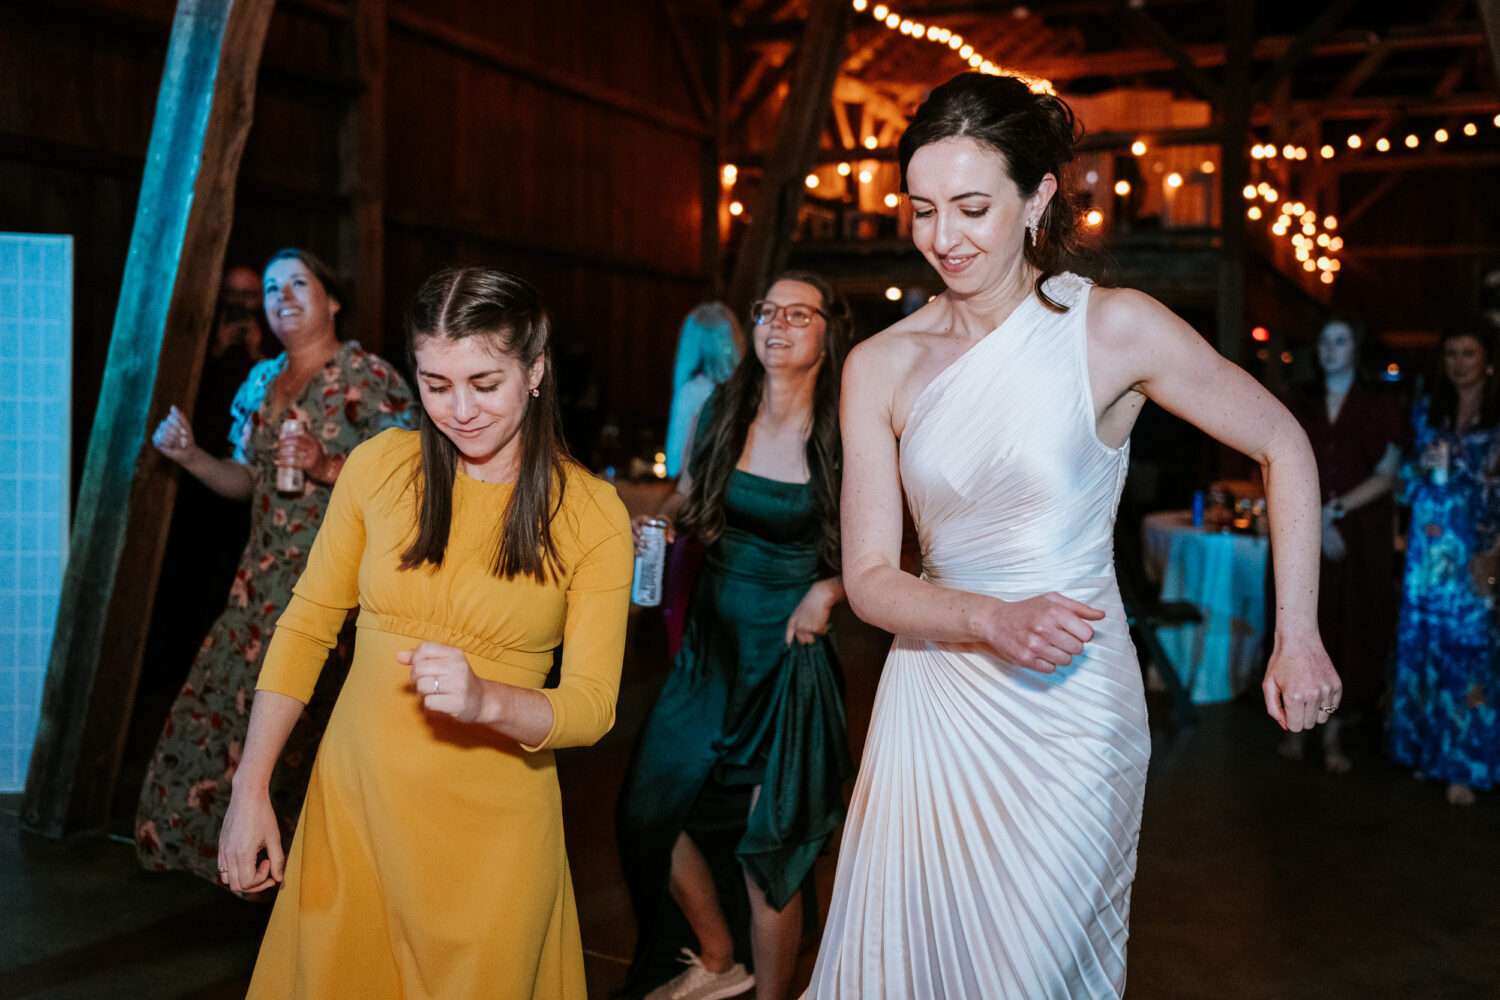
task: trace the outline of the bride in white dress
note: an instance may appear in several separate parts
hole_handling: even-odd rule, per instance
[[[1140,673],[1113,573],[1112,531],[1134,420],[1148,398],[1261,463],[1268,495],[1277,593],[1276,639],[1263,690],[1270,716],[1291,732],[1326,722],[1341,697],[1340,683],[1321,645],[1315,620],[1320,522],[1315,459],[1297,422],[1268,392],[1162,305],[1138,291],[1100,288],[1061,270],[1074,239],[1074,215],[1057,182],[1072,154],[1075,122],[1066,105],[1011,78],[963,74],[931,93],[901,140],[900,158],[917,247],[944,279],[944,294],[854,350],[846,363],[842,412],[844,580],[858,616],[898,636],[885,666],[840,852],[831,909],[808,995],[815,1000],[1115,997],[1124,992],[1129,909],[1149,745]],[[920,536],[924,573],[919,579],[899,569],[903,487]]]

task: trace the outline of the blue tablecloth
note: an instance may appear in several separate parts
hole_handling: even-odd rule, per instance
[[[1268,539],[1252,535],[1208,532],[1192,527],[1189,511],[1166,511],[1146,516],[1142,528],[1148,575],[1160,574],[1162,601],[1191,601],[1204,617],[1201,624],[1157,629],[1158,639],[1195,703],[1224,702],[1259,684],[1265,666],[1266,592]]]

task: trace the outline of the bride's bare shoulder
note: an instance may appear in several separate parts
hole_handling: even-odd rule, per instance
[[[946,322],[946,312],[935,302],[931,302],[863,341],[851,352],[847,364],[867,377],[900,376],[910,372],[915,364],[930,350],[933,340]]]

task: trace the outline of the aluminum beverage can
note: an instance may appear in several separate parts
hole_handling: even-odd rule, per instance
[[[663,574],[665,562],[666,546],[665,532],[668,522],[657,518],[645,520],[641,528],[642,551],[635,556],[631,602],[642,607],[655,607],[661,603]]]
[[[297,467],[277,465],[276,487],[279,492],[286,493],[301,493],[305,486],[305,471]],[[280,437],[284,438],[289,434],[300,432],[303,428],[303,423],[295,418],[283,421],[280,430]]]

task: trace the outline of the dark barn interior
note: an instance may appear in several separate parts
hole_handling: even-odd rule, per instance
[[[649,511],[666,486],[651,469],[664,442],[678,325],[695,303],[721,298],[739,313],[787,265],[823,272],[851,299],[863,337],[882,329],[944,287],[910,241],[910,207],[900,198],[895,142],[928,90],[972,64],[1044,80],[1076,110],[1084,135],[1065,183],[1088,212],[1092,275],[1153,294],[1278,394],[1313,372],[1318,327],[1331,310],[1364,318],[1367,366],[1405,406],[1437,372],[1439,334],[1500,305],[1500,0],[1329,0],[1321,5],[1211,0],[909,0],[895,5],[835,0],[0,0],[0,232],[72,236],[71,545],[26,791],[0,795],[0,997],[243,996],[266,913],[184,875],[141,872],[129,848],[131,815],[151,744],[232,574],[173,523],[195,486],[152,450],[147,436],[172,402],[190,410],[204,374],[220,274],[298,245],[328,260],[348,290],[340,333],[404,367],[402,313],[422,279],[445,263],[484,263],[525,274],[550,306],[571,450],[595,472],[610,471],[633,513]],[[1151,693],[1153,753],[1131,939],[1131,997],[1490,997],[1499,995],[1500,806],[1492,793],[1460,812],[1383,757],[1378,717],[1351,726],[1354,773],[1339,780],[1280,760],[1254,684],[1237,701],[1201,707],[1187,725],[1167,692]],[[621,985],[634,937],[608,810],[642,718],[668,667],[660,616],[633,612],[617,726],[598,746],[564,752],[559,768],[592,997]],[[1195,488],[1251,476],[1250,463],[1158,409],[1138,425],[1120,532],[1138,538],[1143,513],[1187,507]],[[838,623],[856,761],[888,638],[844,611]],[[230,568],[247,530],[241,506],[215,523]],[[173,46],[208,45],[209,62],[171,64]],[[810,972],[817,937],[805,942],[797,990]],[[824,904],[835,858],[818,862]]]

